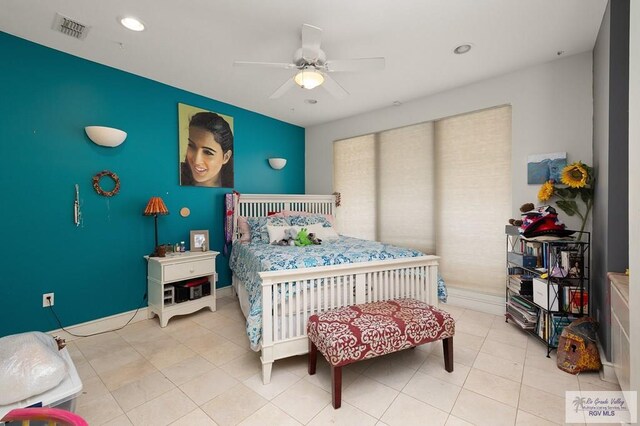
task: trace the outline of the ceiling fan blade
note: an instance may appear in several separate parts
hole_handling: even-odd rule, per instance
[[[318,58],[319,54],[322,35],[322,29],[308,24],[303,24],[302,29],[302,52],[303,58],[309,61],[313,61]]]
[[[293,79],[294,78],[289,78],[270,96],[270,99],[276,99],[280,97],[289,90],[293,87],[297,85],[296,84]]]
[[[330,60],[326,62],[325,67],[328,72],[341,72],[364,71],[375,71],[385,69],[385,57],[374,57],[372,58],[362,58],[338,60]]]
[[[296,64],[286,63],[281,63],[261,62],[239,61],[234,61],[233,66],[248,66],[265,67],[276,68],[291,69],[296,68]]]
[[[325,81],[322,85],[331,95],[338,99],[341,99],[348,96],[348,92],[330,76],[326,74],[324,74]]]

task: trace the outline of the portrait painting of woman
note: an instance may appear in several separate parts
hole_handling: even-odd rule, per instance
[[[191,106],[179,103],[178,107],[179,117],[179,158],[180,186],[226,187],[232,188],[234,184],[233,161],[233,118]]]

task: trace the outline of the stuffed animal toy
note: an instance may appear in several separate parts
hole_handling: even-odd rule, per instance
[[[272,242],[273,245],[288,246],[292,246],[296,245],[295,242],[298,233],[296,232],[295,228],[287,228],[289,229],[285,229],[285,238],[281,239],[282,240]]]
[[[296,229],[294,228],[289,228],[285,230],[285,238],[290,241],[294,241],[297,237],[298,233]],[[289,245],[293,245],[295,244],[291,244]]]
[[[302,228],[298,233],[298,234],[295,240],[295,245],[298,246],[304,246],[313,245],[313,242],[309,239],[309,235],[306,228]]]
[[[541,206],[536,208],[533,203],[526,203],[521,206],[522,220],[509,219],[509,223],[514,226],[518,226],[520,234],[527,238],[546,236],[547,237],[565,237],[574,233],[574,231],[567,230],[564,224],[559,220],[557,212],[552,206]]]
[[[525,203],[519,209],[521,213],[525,213],[534,210],[535,206],[533,203]],[[508,221],[511,225],[519,227],[523,224],[523,220],[519,219],[509,219]]]
[[[322,241],[321,239],[316,237],[315,233],[309,233],[309,235],[308,236],[310,241],[315,245],[320,245]]]

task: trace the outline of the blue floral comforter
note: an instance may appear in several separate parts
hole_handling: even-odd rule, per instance
[[[250,310],[247,320],[247,333],[253,350],[259,350],[262,333],[262,306],[261,281],[258,272],[303,268],[390,259],[423,256],[421,252],[378,242],[342,236],[338,240],[330,241],[323,241],[321,245],[308,246],[304,247],[271,245],[260,241],[243,244],[238,241],[234,242],[230,258],[230,267],[237,277],[244,282],[249,296]],[[439,278],[439,298],[446,297],[444,283]]]

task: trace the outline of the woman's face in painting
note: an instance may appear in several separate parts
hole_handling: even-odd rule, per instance
[[[221,186],[221,172],[222,168],[230,159],[232,154],[231,149],[224,154],[220,144],[216,142],[213,134],[207,130],[197,127],[189,127],[188,147],[186,156],[186,160],[190,168],[196,186],[206,186],[217,187]]]

